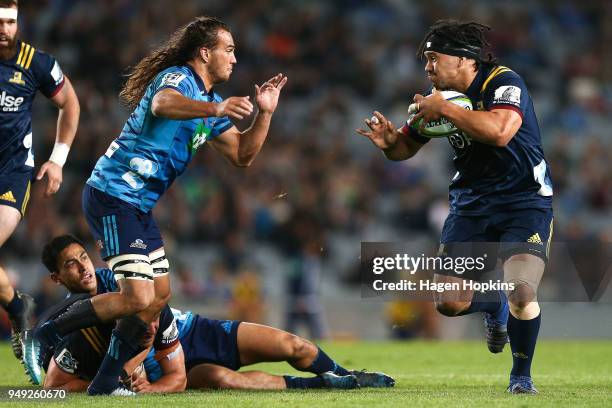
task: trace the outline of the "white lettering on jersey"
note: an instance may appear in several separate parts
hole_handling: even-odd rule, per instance
[[[50,74],[54,80],[55,81],[55,85],[59,85],[63,80],[64,76],[62,71],[57,61],[56,60],[50,72]]]
[[[521,89],[516,86],[501,86],[496,89],[494,95],[493,104],[507,104],[515,106],[520,108],[521,93]]]
[[[56,364],[65,372],[73,374],[76,370],[78,366],[78,362],[65,347],[61,352],[55,359]]]
[[[177,87],[182,80],[186,78],[186,75],[179,73],[168,73],[163,76],[160,86],[161,87],[166,86]]]
[[[15,97],[6,93],[6,91],[2,91],[0,95],[0,106],[4,112],[14,112],[18,111],[20,107],[24,100],[24,97]]]

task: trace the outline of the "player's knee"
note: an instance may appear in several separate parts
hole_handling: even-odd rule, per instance
[[[235,376],[239,374],[232,372],[217,370],[211,373],[210,382],[213,388],[220,389],[233,389],[238,388],[238,385]]]
[[[514,282],[514,289],[508,292],[508,298],[509,304],[512,309],[516,311],[520,311],[524,309],[531,303],[535,301],[537,296],[536,292],[528,283],[524,282]]]
[[[437,311],[441,314],[445,316],[452,317],[456,316],[466,309],[466,302],[450,301],[437,301],[435,304]]]
[[[305,357],[310,354],[316,355],[317,347],[309,341],[298,336],[293,334],[287,334],[283,341],[283,345],[286,355],[291,359],[300,359]]]

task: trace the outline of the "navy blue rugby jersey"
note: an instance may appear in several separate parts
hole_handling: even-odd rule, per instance
[[[507,67],[488,64],[482,64],[474,80],[465,93],[471,100],[475,110],[511,109],[522,117],[522,125],[506,147],[499,147],[475,141],[461,132],[447,137],[455,152],[454,162],[457,172],[449,185],[450,213],[461,215],[486,215],[503,211],[533,208],[547,209],[552,207],[553,190],[549,167],[544,156],[538,123],[531,98],[522,78]],[[410,128],[408,135],[420,143],[428,143],[430,139],[422,136]]]
[[[39,89],[49,99],[59,92],[64,83],[64,75],[55,58],[22,41],[17,41],[16,55],[8,60],[0,60],[0,173],[6,172],[23,165],[34,167],[34,158],[32,152],[32,106],[35,95]]]

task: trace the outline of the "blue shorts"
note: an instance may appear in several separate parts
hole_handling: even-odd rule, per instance
[[[486,253],[486,272],[494,268],[498,258],[505,260],[516,254],[530,254],[538,256],[546,262],[548,259],[553,231],[553,209],[525,209],[493,214],[485,216],[466,216],[450,214],[445,221],[440,242],[439,256],[455,258],[460,257],[476,257]]]
[[[163,246],[163,241],[159,230],[152,216],[152,211],[145,213],[128,203],[101,191],[86,184],[82,196],[83,211],[93,236],[104,260],[120,255],[129,254],[147,255]]]
[[[185,363],[187,372],[197,365],[205,363],[214,364],[222,366],[232,370],[238,370],[241,366],[238,348],[237,335],[238,327],[241,322],[229,320],[216,320],[204,318],[198,315],[194,315],[192,327],[185,337],[181,342],[185,357]]]
[[[33,177],[34,168],[24,165],[16,169],[15,168],[9,173],[0,173],[0,205],[6,205],[17,209],[23,217],[30,197],[31,182]]]

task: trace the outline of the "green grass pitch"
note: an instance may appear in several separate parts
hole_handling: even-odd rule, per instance
[[[389,389],[369,389],[346,391],[332,391],[324,390],[267,392],[217,391],[191,392],[168,395],[138,396],[133,398],[103,397],[92,398],[79,394],[70,394],[65,401],[42,401],[16,404],[21,405],[55,407],[66,406],[103,408],[120,406],[127,407],[225,406],[236,407],[387,407],[416,406],[459,407],[537,407],[586,406],[597,407],[612,406],[612,341],[543,341],[538,344],[533,371],[535,382],[540,391],[538,396],[518,396],[505,394],[511,359],[508,347],[501,355],[491,355],[483,342],[340,342],[323,344],[327,352],[346,368],[380,370],[396,377],[396,387]],[[0,345],[0,356],[3,368],[0,372],[0,384],[1,388],[28,386],[21,366],[14,358],[7,344]],[[296,373],[285,363],[257,365],[252,367],[280,374]],[[0,399],[0,405],[16,407],[15,402]]]

